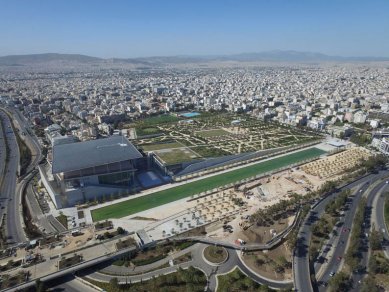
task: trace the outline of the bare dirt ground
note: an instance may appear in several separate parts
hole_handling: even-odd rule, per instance
[[[286,261],[291,263],[292,257],[290,252],[285,245],[281,245],[276,248],[272,250],[265,252],[261,251],[251,252],[246,254],[242,257],[246,265],[247,265],[254,271],[260,275],[270,279],[277,280],[288,280],[292,279],[292,266],[285,267],[283,272],[276,272],[277,266],[281,265],[285,262],[280,258],[284,258]]]

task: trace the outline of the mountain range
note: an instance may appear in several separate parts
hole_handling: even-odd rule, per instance
[[[22,55],[11,55],[0,57],[0,65],[7,66],[20,66],[58,62],[63,63],[93,64],[114,63],[118,64],[122,63],[126,64],[149,65],[167,64],[188,63],[225,62],[231,61],[238,62],[254,62],[258,61],[281,62],[321,62],[342,61],[346,62],[357,61],[389,61],[389,57],[352,57],[332,56],[320,53],[312,52],[307,52],[274,50],[256,53],[246,53],[227,55],[191,56],[169,56],[133,58],[114,58],[106,59],[78,54],[66,54],[50,53]]]

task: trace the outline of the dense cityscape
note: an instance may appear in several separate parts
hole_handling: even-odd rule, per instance
[[[389,65],[387,27],[387,3],[313,3],[302,0],[281,5],[276,1],[248,1],[244,4],[192,2],[183,3],[173,0],[164,4],[118,1],[114,6],[107,3],[87,1],[78,3],[4,3],[0,25],[10,29],[0,31],[0,219],[0,291],[218,291],[313,291],[389,291]]]

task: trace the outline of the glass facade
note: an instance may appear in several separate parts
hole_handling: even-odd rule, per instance
[[[98,176],[99,183],[101,184],[114,185],[125,186],[129,186],[132,182],[133,178],[132,177],[132,171],[126,171],[122,172],[119,172],[111,174],[101,175]]]

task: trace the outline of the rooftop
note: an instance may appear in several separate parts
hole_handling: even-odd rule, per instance
[[[107,138],[61,145],[57,145],[53,147],[53,154],[52,173],[58,173],[72,171],[111,163],[140,158],[142,157],[141,153],[124,137],[120,136],[114,136]]]

